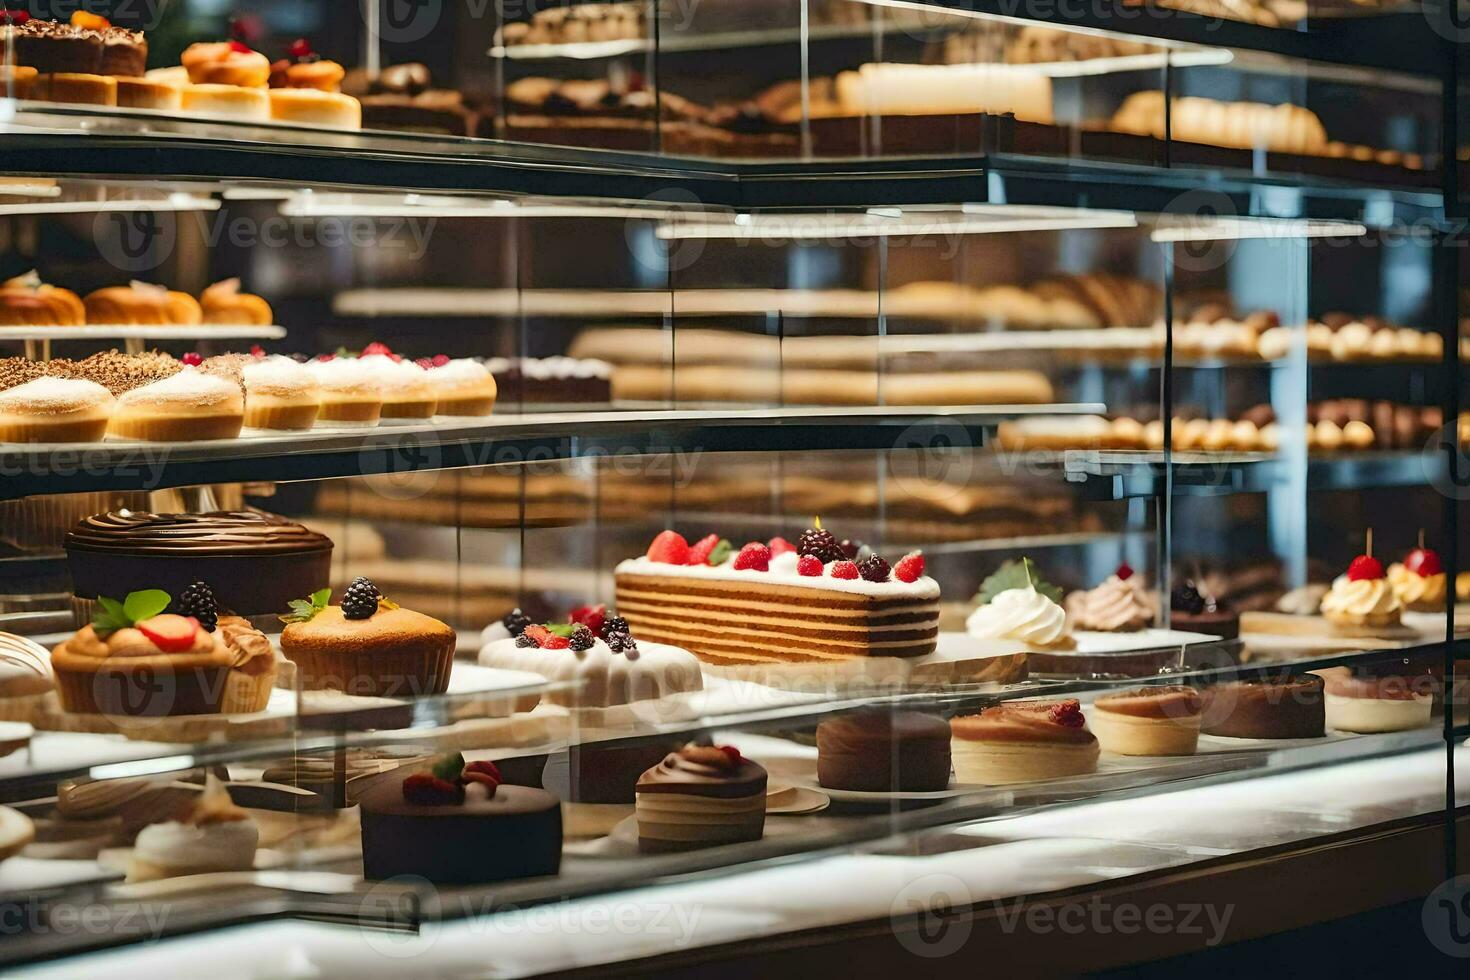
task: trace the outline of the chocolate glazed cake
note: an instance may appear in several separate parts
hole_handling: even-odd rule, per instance
[[[75,593],[78,597],[121,596],[131,591],[157,588],[178,596],[194,581],[207,582],[221,606],[243,616],[262,615],[287,610],[290,601],[328,586],[332,544],[331,539],[276,515],[254,510],[197,514],[155,514],[122,510],[88,517],[67,533],[65,543]]]

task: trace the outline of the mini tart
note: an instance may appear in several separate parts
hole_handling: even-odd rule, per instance
[[[864,792],[936,792],[948,788],[951,768],[951,731],[949,723],[940,717],[916,712],[863,709],[820,722],[816,732],[818,783],[825,788]]]
[[[352,358],[334,358],[329,360],[313,360],[306,365],[317,385],[320,407],[316,425],[320,427],[371,427],[377,425],[382,415],[383,398],[376,371]]]
[[[272,308],[262,297],[252,294],[241,292],[239,278],[231,278],[212,284],[201,293],[200,300],[203,322],[209,324],[249,325],[268,326],[274,322]]]
[[[387,419],[428,419],[434,415],[437,407],[437,397],[424,369],[409,361],[397,361],[385,355],[373,354],[360,357],[357,362],[374,373],[382,399],[381,417]]]
[[[758,840],[763,836],[768,778],[764,768],[732,751],[712,746],[687,746],[666,756],[662,762],[646,771],[637,781],[635,811],[638,826],[640,850],[654,853],[680,851],[716,845]]]
[[[1320,677],[1308,675],[1279,678],[1261,678],[1225,682],[1204,688],[1202,731],[1208,735],[1243,738],[1278,739],[1322,737],[1325,733],[1324,684]]]
[[[267,121],[270,117],[270,102],[265,89],[225,84],[189,84],[181,89],[181,111],[200,115],[221,117],[247,121]]]
[[[974,715],[952,719],[952,758],[957,782],[999,785],[1087,774],[1096,771],[1100,752],[1098,740],[1086,727],[1072,727],[1052,721],[1051,712],[1067,702],[1007,703]]]
[[[1350,632],[1367,629],[1386,628],[1400,623],[1402,607],[1394,589],[1386,577],[1353,580],[1344,575],[1338,577],[1322,600],[1321,611],[1324,618],[1337,629]]]
[[[1334,730],[1365,734],[1403,731],[1428,726],[1432,717],[1433,700],[1428,677],[1414,678],[1399,676],[1373,677],[1353,677],[1346,668],[1335,668],[1321,672],[1324,678],[1326,726]]]
[[[182,93],[178,86],[152,79],[139,77],[117,77],[117,103],[119,107],[165,111],[179,111],[182,107]]]
[[[259,830],[246,811],[233,804],[224,786],[211,776],[197,802],[181,819],[150,825],[138,833],[126,879],[130,884],[170,877],[226,871],[245,871],[253,867],[259,840]]]
[[[118,629],[103,639],[89,624],[52,651],[51,661],[61,705],[65,712],[119,716],[152,717],[219,713],[222,694],[236,659],[220,634],[198,630],[190,650],[165,653],[137,628]]]
[[[97,74],[59,72],[47,74],[39,74],[30,86],[29,97],[34,100],[60,103],[94,105],[112,107],[118,104],[117,81],[114,77]]]
[[[1187,686],[1161,686],[1138,688],[1101,695],[1093,701],[1089,711],[1089,724],[1104,752],[1128,756],[1166,756],[1191,755],[1195,753],[1201,726],[1203,701],[1199,691]]]
[[[104,386],[86,380],[43,377],[0,392],[0,443],[68,443],[100,441],[106,433],[116,400]]]
[[[188,294],[145,283],[134,282],[128,286],[102,288],[87,295],[83,300],[88,324],[127,325],[198,325],[203,318],[198,302]]]
[[[54,687],[49,652],[30,639],[6,632],[0,632],[0,720],[28,722],[34,711],[41,707]]]
[[[256,88],[266,88],[270,75],[270,62],[262,53],[248,50],[238,50],[232,42],[207,42],[191,44],[182,54],[181,62],[191,82],[197,85],[204,84]]]
[[[308,126],[355,130],[361,129],[362,111],[360,102],[355,97],[309,88],[277,88],[269,90],[270,117],[273,121]]]
[[[216,631],[235,658],[221,700],[220,711],[229,715],[261,712],[267,707],[278,671],[275,651],[268,638],[242,617],[226,616],[217,620]]]
[[[41,283],[39,277],[32,275],[9,280],[0,286],[0,325],[13,326],[76,326],[86,323],[85,307],[75,292]]]
[[[498,395],[497,383],[489,369],[474,359],[454,359],[445,364],[427,369],[427,375],[438,396],[438,415],[451,417],[482,417],[492,414]]]
[[[443,693],[448,684],[456,645],[456,633],[444,623],[411,610],[380,608],[366,620],[348,620],[339,606],[328,606],[308,621],[288,623],[279,640],[284,656],[295,663],[302,688],[315,690],[330,689],[361,696],[417,696]]]
[[[1423,576],[1411,571],[1401,563],[1394,563],[1387,570],[1387,578],[1394,592],[1404,609],[1419,612],[1444,612],[1449,578],[1444,572]]]
[[[238,384],[186,367],[171,377],[125,392],[119,399],[108,429],[109,435],[116,438],[155,442],[194,441],[234,438],[241,432],[244,414],[244,398]]]

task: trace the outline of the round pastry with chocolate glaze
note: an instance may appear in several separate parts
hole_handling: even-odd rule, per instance
[[[123,510],[87,517],[66,534],[65,546],[76,595],[85,599],[155,587],[178,596],[197,580],[208,583],[220,607],[244,616],[278,613],[288,608],[292,599],[313,593],[329,584],[332,540],[282,517],[256,510],[194,514],[160,514]]]
[[[1432,718],[1434,680],[1429,676],[1354,676],[1348,667],[1337,667],[1316,672],[1323,678],[1325,698],[1325,718],[1327,727],[1333,730],[1364,734],[1404,731],[1427,726]]]
[[[1143,687],[1104,694],[1095,699],[1090,708],[1090,725],[1104,751],[1114,754],[1132,756],[1168,756],[1195,754],[1202,720],[1203,699],[1193,687],[1175,685]]]
[[[637,782],[635,803],[640,849],[646,852],[680,851],[715,845],[759,840],[763,836],[768,777],[765,768],[742,756],[734,746],[703,746],[691,744],[667,755],[662,762],[646,771]]]
[[[401,770],[378,777],[360,795],[364,876],[373,881],[404,875],[417,875],[437,884],[479,884],[557,874],[563,845],[560,800],[545,790],[505,784],[496,765],[483,761],[467,763],[458,753],[436,760],[429,770],[404,775]]]
[[[979,714],[951,719],[953,763],[957,782],[999,785],[1079,775],[1096,771],[1100,752],[1098,740],[1088,728],[1077,699],[1047,702],[1008,702],[985,710]]]
[[[916,712],[868,708],[826,719],[816,729],[818,783],[825,788],[863,792],[938,792],[949,786],[951,766],[951,732],[949,723],[941,717]]]
[[[1325,733],[1325,714],[1322,678],[1309,674],[1296,676],[1252,678],[1225,682],[1205,688],[1202,692],[1203,700],[1201,730],[1208,735],[1241,738],[1278,739],[1322,737]]]

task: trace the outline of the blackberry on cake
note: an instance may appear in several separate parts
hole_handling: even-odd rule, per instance
[[[206,632],[214,632],[218,622],[218,605],[213,592],[207,584],[201,581],[196,581],[182,591],[175,603],[177,614],[187,617],[193,617]]]
[[[378,610],[380,595],[376,587],[365,578],[358,578],[351,583],[345,593],[341,606],[344,617],[349,620],[364,620],[369,618]]]

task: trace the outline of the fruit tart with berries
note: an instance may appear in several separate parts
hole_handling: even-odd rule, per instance
[[[220,617],[208,586],[198,582],[175,598],[157,588],[132,592],[122,599],[99,597],[94,621],[53,650],[51,659],[58,697],[65,712],[132,717],[152,717],[261,711],[266,706],[275,674],[274,654],[266,637],[239,617]]]
[[[494,762],[468,762],[456,752],[434,760],[430,768],[407,773],[399,769],[376,778],[360,794],[364,875],[372,881],[415,875],[438,884],[479,884],[556,874],[559,870],[562,842],[561,808],[559,798],[541,789],[506,784]]]
[[[324,589],[292,602],[290,611],[279,618],[286,624],[281,636],[281,649],[286,658],[295,663],[302,688],[339,690],[350,695],[404,697],[443,693],[448,686],[456,644],[455,630],[434,618],[398,606],[365,577],[358,577],[343,592],[339,606],[331,604],[331,589]]]
[[[538,673],[557,686],[544,696],[549,702],[573,708],[609,708],[703,689],[700,661],[686,649],[664,644],[636,640],[625,618],[610,613],[604,604],[573,609],[565,622],[535,624],[517,609],[483,631],[479,662],[481,666]]]
[[[939,586],[924,574],[923,554],[912,552],[891,563],[861,542],[838,539],[817,521],[793,543],[783,537],[737,545],[713,532],[691,541],[673,529],[658,534],[642,557],[622,561],[616,568],[617,609],[640,638],[687,648],[706,662],[721,665],[842,662],[857,657],[919,657],[934,652],[938,638]]]

